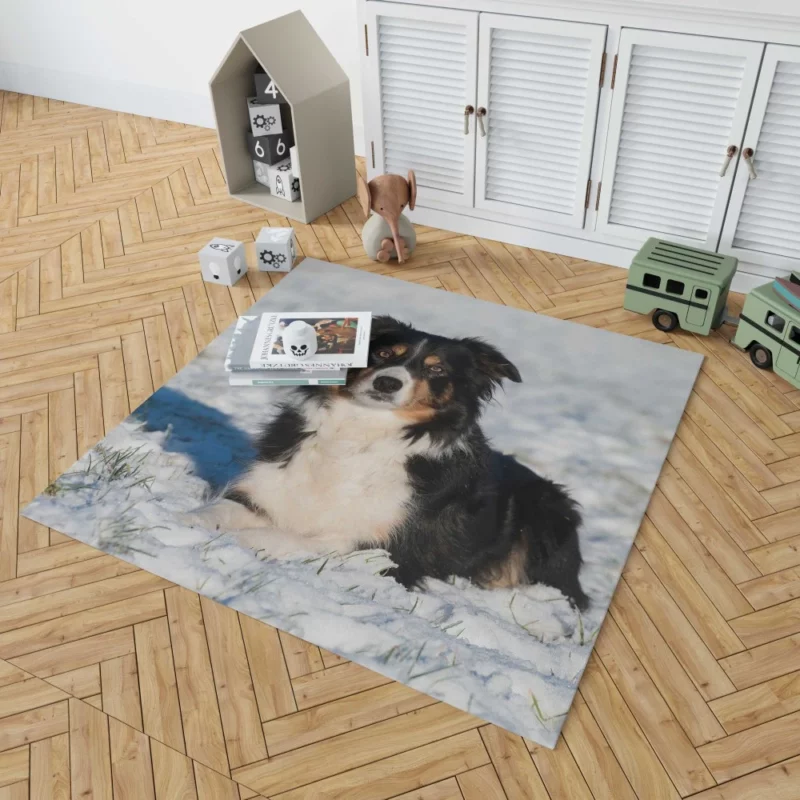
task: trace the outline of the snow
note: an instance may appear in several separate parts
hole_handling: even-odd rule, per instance
[[[392,315],[443,335],[481,335],[501,349],[519,367],[524,383],[510,385],[486,411],[482,425],[496,447],[565,485],[582,506],[585,521],[580,540],[585,563],[580,580],[592,603],[582,616],[554,589],[540,585],[511,590],[481,590],[463,581],[428,581],[424,591],[409,592],[379,572],[391,562],[381,550],[277,560],[244,548],[227,534],[187,527],[182,517],[240,472],[253,452],[249,440],[287,390],[269,387],[229,387],[222,366],[232,329],[227,331],[24,510],[33,519],[542,744],[554,746],[697,373],[702,357],[671,348],[308,259],[254,307],[254,312],[310,310],[345,305]]]

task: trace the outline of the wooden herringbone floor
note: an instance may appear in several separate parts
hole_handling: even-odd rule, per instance
[[[695,351],[707,357],[558,747],[552,753],[20,517],[17,510],[147,397],[272,285],[267,275],[253,271],[233,289],[201,283],[195,252],[214,234],[251,241],[262,224],[285,225],[287,221],[228,200],[211,131],[0,91],[0,798],[235,799],[261,796],[284,800],[528,800],[625,800],[692,796],[706,800],[800,799],[800,393],[769,373],[758,372],[728,341],[728,330],[705,338],[657,333],[648,320],[621,310],[624,270],[420,227],[418,250],[404,267],[376,265],[363,256],[359,235],[362,215],[353,199],[311,225],[294,225],[304,254]]]

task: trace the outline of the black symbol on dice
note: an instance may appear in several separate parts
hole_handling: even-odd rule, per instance
[[[292,165],[288,164],[283,164],[278,167],[279,172],[280,171],[289,171]]]
[[[254,117],[253,122],[254,126],[258,128],[264,128],[268,131],[273,123],[274,125],[274,117],[267,117],[262,114],[258,114]]]
[[[213,243],[209,245],[213,249],[218,250],[224,253],[230,252],[234,249],[233,245],[218,243]]]
[[[275,253],[269,250],[263,250],[260,255],[262,262],[266,265],[274,267],[280,267],[286,260],[286,256],[282,253]]]
[[[299,178],[293,178],[291,186],[293,192],[299,192],[300,188],[300,185]]]

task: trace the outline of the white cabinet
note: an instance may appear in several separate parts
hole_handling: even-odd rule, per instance
[[[410,169],[415,170],[419,193],[424,197],[456,206],[472,206],[474,194],[475,104],[478,13],[386,2],[368,2],[366,6],[371,67],[365,84],[368,95],[367,133],[374,146],[374,165],[377,171],[404,174]],[[473,113],[464,115],[468,106]]]
[[[627,239],[638,246],[650,236],[661,236],[696,246],[716,249],[736,165],[726,164],[728,149],[741,144],[764,44],[658,32],[624,29],[620,38],[596,231],[607,235]]]
[[[766,50],[736,173],[734,186],[720,244],[720,250],[766,268],[762,272],[769,274],[799,268],[800,262],[800,47],[769,45]],[[752,177],[744,156],[750,159],[754,169]]]
[[[605,26],[488,14],[480,14],[477,116],[479,133],[477,140],[475,206],[533,220],[545,220],[573,227],[583,227],[599,91],[599,81],[606,37]]]
[[[366,2],[367,38],[373,32],[368,79],[367,132],[373,147],[375,171],[404,173],[414,168],[421,196],[440,203],[486,209],[527,220],[546,220],[574,228],[583,226],[606,31],[602,26],[372,1]]]
[[[739,256],[741,273],[757,278],[800,269],[800,6],[793,20],[763,22],[756,9],[734,15],[695,8],[674,0],[652,5],[622,0],[610,10],[578,0],[562,0],[556,9],[550,0],[446,0],[415,0],[414,5],[376,0],[358,0],[364,28],[365,129],[369,175],[416,170],[419,188],[415,222],[623,266],[650,235]],[[740,21],[751,14],[753,25]]]

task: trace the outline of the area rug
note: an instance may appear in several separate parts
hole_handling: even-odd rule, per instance
[[[385,548],[320,551],[319,547],[294,552],[270,534],[259,547],[258,527],[209,523],[217,492],[236,483],[277,440],[296,454],[317,437],[310,411],[294,433],[274,428],[298,424],[287,408],[348,409],[355,400],[339,388],[317,390],[229,386],[223,367],[232,329],[226,331],[24,510],[27,517],[548,747],[554,747],[702,361],[693,353],[308,258],[248,312],[344,309],[390,316],[414,329],[377,319],[374,375],[387,363],[398,363],[360,399],[369,419],[362,447],[380,477],[390,462],[401,469],[375,484],[365,472],[363,496],[328,494],[321,508],[317,486],[342,485],[335,454],[317,463],[314,483],[292,471],[291,453],[278,454],[280,472],[264,473],[259,502],[307,512],[309,506],[339,530],[343,513],[360,526],[384,496],[389,522],[408,511],[406,528],[375,531]],[[493,468],[452,492],[482,437]],[[489,562],[466,566],[442,541],[461,534],[464,527],[464,553],[479,540]],[[397,442],[373,453],[374,437],[395,436],[398,429],[376,422],[406,414],[409,430],[398,458]],[[411,377],[415,401],[402,409],[383,409],[383,395]],[[436,524],[427,525],[410,512],[450,491]],[[468,442],[448,435],[471,415],[479,423]],[[275,419],[272,445],[254,445],[267,420]],[[494,503],[488,516],[476,499],[484,494]],[[578,542],[583,563],[578,576],[575,555]],[[413,538],[414,554],[397,543]]]

